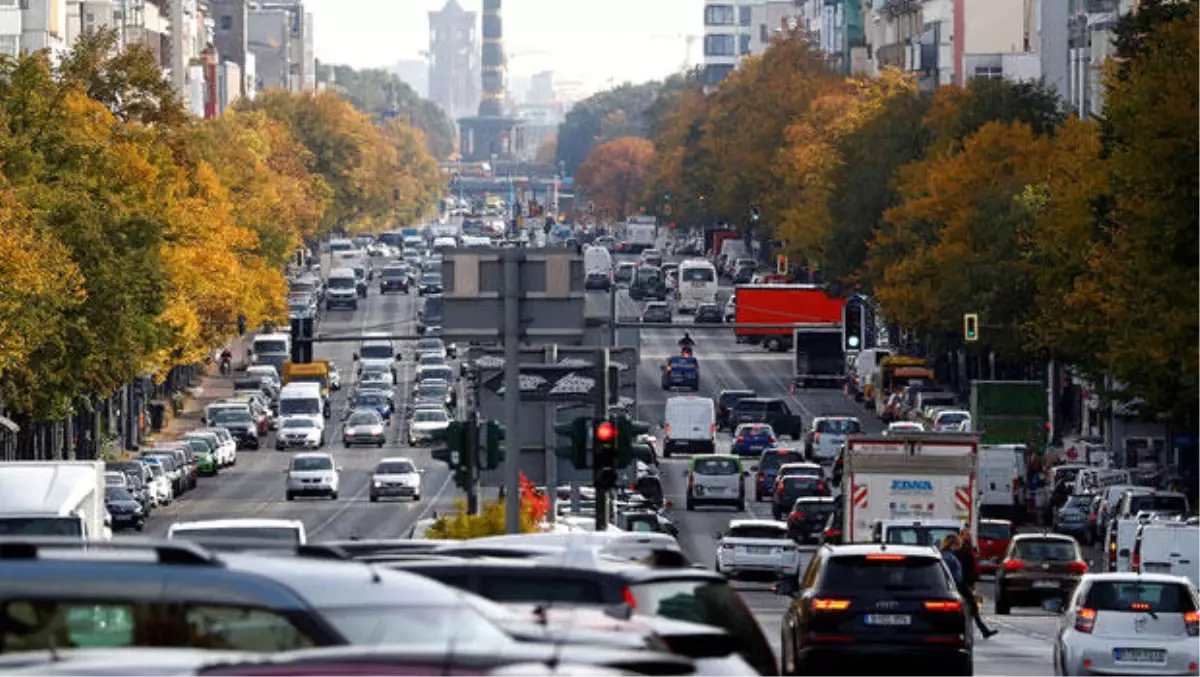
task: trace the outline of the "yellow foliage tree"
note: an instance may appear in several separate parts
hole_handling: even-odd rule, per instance
[[[503,501],[484,503],[479,515],[472,515],[467,512],[465,501],[460,500],[457,504],[457,510],[453,515],[440,515],[426,531],[426,537],[433,539],[462,540],[502,535],[506,534],[505,515],[505,506]],[[537,522],[528,512],[522,511],[521,527],[522,533],[535,533],[538,529]]]
[[[582,192],[600,208],[607,209],[612,215],[620,217],[636,212],[639,200],[649,186],[649,178],[655,155],[654,145],[646,139],[634,137],[622,137],[598,146],[576,170],[574,177]]]
[[[545,164],[555,164],[557,156],[557,135],[552,133],[548,135],[543,139],[536,152],[535,158],[535,162]]]

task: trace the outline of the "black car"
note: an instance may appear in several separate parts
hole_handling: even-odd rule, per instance
[[[141,503],[127,488],[119,486],[107,486],[105,490],[105,497],[106,507],[112,519],[112,530],[129,529],[142,530],[146,520],[146,514]]]
[[[702,324],[719,324],[723,323],[723,315],[721,307],[716,304],[709,303],[699,304],[695,314],[695,323]]]
[[[789,535],[797,543],[815,542],[819,539],[829,517],[835,510],[834,500],[833,496],[803,496],[796,499],[787,518]]]
[[[792,508],[797,500],[802,497],[829,497],[831,493],[829,484],[825,479],[809,475],[790,475],[778,479],[772,498],[772,514],[775,520],[780,520],[790,513]]]
[[[775,590],[794,597],[782,620],[781,651],[783,674],[870,674],[886,664],[888,673],[899,674],[914,669],[928,675],[933,668],[941,674],[971,675],[973,670],[973,637],[964,603],[939,553],[933,548],[875,544],[856,544],[836,548],[822,547],[814,554],[797,590],[792,581],[781,583]]]
[[[380,293],[385,294],[391,291],[399,291],[405,293],[409,293],[409,282],[410,278],[408,269],[403,266],[387,266],[381,271],[380,280]]]
[[[439,294],[443,294],[443,280],[441,274],[427,272],[422,275],[418,284],[418,294],[422,296]]]
[[[216,427],[226,428],[235,441],[238,449],[260,449],[261,441],[258,435],[258,425],[250,415],[244,411],[226,410],[213,413],[212,419],[206,423]]]
[[[738,401],[749,398],[753,398],[757,396],[755,392],[750,390],[722,390],[719,394],[717,399],[715,416],[716,420],[716,426],[718,431],[725,429],[733,430],[733,426],[730,419],[733,407]]]
[[[641,321],[645,323],[671,323],[672,319],[672,314],[669,306],[663,302],[651,302],[646,305],[642,314]]]
[[[734,406],[729,418],[729,427],[734,430],[739,423],[768,423],[779,436],[787,435],[794,440],[799,440],[803,432],[803,424],[800,415],[794,413],[786,402],[779,398],[766,398],[752,397],[738,400]]]

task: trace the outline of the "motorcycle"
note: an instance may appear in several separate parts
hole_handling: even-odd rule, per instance
[[[220,363],[220,370],[221,374],[226,376],[230,374],[232,369],[232,358],[229,356],[222,356]]]

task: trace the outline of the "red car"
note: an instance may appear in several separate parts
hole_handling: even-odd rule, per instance
[[[1003,559],[1012,539],[1013,531],[1012,522],[1008,520],[990,519],[985,519],[980,521],[977,537],[978,553],[978,568],[980,573],[994,573]]]

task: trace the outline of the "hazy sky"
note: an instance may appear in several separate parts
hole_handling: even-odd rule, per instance
[[[502,12],[510,74],[525,75],[553,69],[558,80],[582,80],[590,90],[608,88],[610,78],[616,82],[658,79],[680,68],[689,52],[684,35],[698,36],[691,46],[690,59],[693,66],[701,59],[703,0],[504,0]],[[322,62],[347,64],[354,67],[383,67],[400,60],[422,58],[420,52],[428,49],[428,11],[441,9],[447,0],[304,0],[314,17],[315,54]],[[466,11],[480,11],[482,0],[458,0]]]

